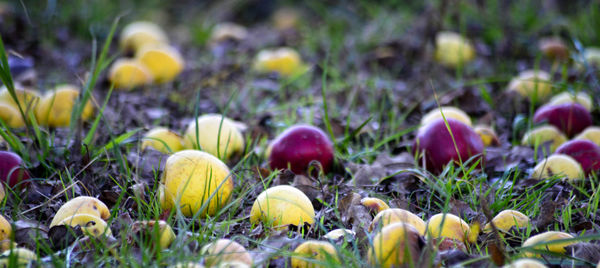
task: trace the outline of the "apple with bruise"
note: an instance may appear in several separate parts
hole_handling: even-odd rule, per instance
[[[469,126],[457,120],[451,118],[447,118],[448,127],[443,119],[439,119],[429,124],[429,126],[420,130],[415,140],[413,148],[420,156],[425,158],[426,167],[430,172],[438,173],[442,171],[445,165],[452,161],[457,163],[464,162],[473,157],[477,157],[483,161],[482,155],[484,151],[484,145],[480,136]],[[449,127],[452,131],[452,136],[448,129]]]
[[[334,161],[334,149],[333,144],[325,132],[316,127],[308,125],[297,125],[289,128],[277,137],[272,143],[269,158],[269,164],[272,169],[289,169],[297,174],[305,174],[311,161],[318,161],[326,174],[331,168]]]
[[[570,137],[579,133],[592,124],[592,117],[589,111],[585,107],[578,103],[561,103],[563,104],[551,105],[551,104],[542,106],[535,112],[533,120],[536,123],[548,122],[550,124],[555,126]]]

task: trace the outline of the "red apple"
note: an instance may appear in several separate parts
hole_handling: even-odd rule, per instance
[[[6,151],[0,151],[0,178],[3,182],[8,184],[11,188],[17,185],[26,186],[29,182],[30,176],[25,168],[22,160],[20,156],[14,153]]]
[[[325,173],[329,171],[333,163],[334,155],[334,151],[333,144],[327,135],[320,129],[316,127],[308,125],[297,125],[289,128],[279,135],[271,144],[271,151],[269,157],[269,164],[272,169],[285,169],[289,167],[295,174],[306,174],[310,162],[314,160],[320,162]]]
[[[599,146],[592,142],[587,140],[579,140],[575,139],[577,140],[572,140],[563,144],[557,148],[556,153],[561,154],[565,154],[573,157],[576,161],[580,163],[582,167],[586,174],[589,174],[593,171],[600,172],[600,146]]]
[[[429,126],[420,130],[418,134],[413,147],[420,155],[425,157],[426,168],[431,172],[438,173],[442,171],[445,165],[452,161],[459,163],[459,158],[464,162],[476,155],[481,158],[484,149],[484,145],[480,136],[469,126],[457,120],[451,118],[447,118],[448,125],[452,131],[452,136],[451,136],[443,119],[439,119],[429,124]],[[457,146],[455,147],[452,137],[453,136]]]
[[[592,124],[592,117],[589,111],[585,107],[578,103],[564,103],[562,104],[548,104],[541,107],[534,113],[534,122],[539,123],[546,121],[550,124],[555,126],[570,137],[581,132],[583,130]]]

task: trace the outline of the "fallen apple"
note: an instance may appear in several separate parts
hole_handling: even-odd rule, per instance
[[[294,253],[291,258],[291,268],[315,268],[336,266],[342,264],[334,246],[330,243],[325,241],[310,240],[302,243],[294,250]]]
[[[518,211],[514,210],[503,210],[491,220],[491,221],[498,230],[505,232],[507,232],[513,227],[519,228],[526,227],[531,223],[529,217]],[[491,232],[493,230],[491,224],[489,223],[485,225],[485,226],[483,231],[487,233]]]
[[[534,147],[544,146],[549,143],[549,148],[550,152],[545,152],[545,156],[553,152],[562,144],[567,141],[567,137],[557,128],[551,125],[543,125],[532,129],[525,133],[521,141],[521,144]]]
[[[420,125],[422,129],[432,122],[438,119],[443,118],[452,118],[457,120],[469,126],[473,126],[471,120],[468,114],[456,107],[450,106],[441,106],[443,107],[436,108],[430,111],[422,117]]]
[[[557,253],[566,253],[565,247],[569,245],[577,243],[576,241],[554,242],[552,241],[560,240],[573,239],[574,237],[568,233],[553,231],[548,231],[531,237],[522,243],[522,247],[529,247],[533,249]],[[540,256],[539,254],[532,252],[525,252],[525,256],[532,257]]]
[[[199,117],[188,125],[184,135],[184,148],[189,149],[198,149],[211,154],[221,159],[227,159],[244,150],[245,141],[242,133],[236,123],[232,120],[219,114],[207,114]]]
[[[531,177],[537,179],[545,179],[549,177],[557,175],[557,176],[564,177],[571,181],[572,181],[584,178],[584,173],[583,169],[579,163],[575,159],[570,156],[563,154],[553,154],[539,163],[535,166]]]
[[[590,126],[583,131],[575,137],[573,138],[576,139],[582,139],[589,140],[593,142],[597,145],[600,146],[600,127],[596,126]]]
[[[129,50],[138,51],[142,47],[146,45],[164,44],[168,43],[168,39],[166,35],[160,26],[152,22],[146,21],[138,21],[129,24],[123,28],[120,37],[120,44],[121,48],[125,50]]]
[[[40,93],[35,90],[23,87],[15,87],[15,94],[19,104],[18,106],[17,103],[13,98],[7,88],[4,85],[0,90],[0,103],[5,103],[10,105],[14,107],[18,110],[20,105],[23,112],[27,113],[28,110],[34,110],[39,101],[41,97]]]
[[[564,92],[559,94],[552,97],[548,103],[548,104],[553,105],[568,103],[578,103],[585,107],[588,111],[591,111],[593,107],[593,102],[590,96],[584,92],[580,91],[575,93],[568,92]]]
[[[395,208],[390,208],[382,211],[377,214],[374,218],[368,230],[371,232],[379,226],[384,227],[388,225],[393,223],[400,222],[413,226],[421,235],[425,235],[426,224],[421,218],[409,211],[403,209]]]
[[[564,104],[550,105],[548,104],[541,107],[534,113],[533,121],[536,123],[548,122],[549,124],[553,125],[559,129],[569,137],[576,135],[588,127],[592,125],[592,117],[589,111],[583,106],[577,103],[562,103]]]
[[[538,99],[546,99],[552,92],[552,88],[551,79],[550,75],[546,72],[541,70],[527,70],[522,72],[516,77],[511,80],[508,86],[507,90],[511,91],[515,91],[519,93],[523,97],[533,98],[534,96]]]
[[[79,196],[74,198],[63,204],[55,214],[50,224],[50,227],[57,225],[65,219],[74,215],[81,214],[86,214],[95,216],[107,221],[110,216],[110,211],[106,205],[100,200],[94,197],[88,196]]]
[[[421,249],[420,242],[421,238],[419,233],[412,225],[401,223],[394,223],[384,227],[381,231],[377,233],[373,239],[372,245],[368,252],[368,262],[371,267],[400,267],[406,264],[407,266],[414,265],[419,258]]]
[[[574,159],[580,164],[586,174],[590,174],[593,172],[600,173],[600,147],[594,143],[588,140],[579,140],[575,139],[567,142],[558,147],[556,151],[557,154],[563,154],[571,156]]]
[[[173,47],[166,45],[145,45],[138,50],[136,54],[136,59],[150,71],[155,83],[163,83],[172,81],[184,70],[184,60],[178,50]]]
[[[459,67],[475,59],[476,55],[474,47],[469,41],[469,40],[462,36],[458,33],[446,31],[437,32],[435,39],[435,50],[434,54],[435,60],[445,66],[454,68]]]
[[[153,77],[151,72],[147,69],[145,65],[141,64],[138,60],[134,59],[127,59],[123,58],[115,61],[112,65],[109,71],[108,77],[109,81],[113,84],[116,89],[131,89],[148,84],[153,81]]]
[[[290,76],[304,72],[307,68],[302,61],[299,53],[294,49],[286,47],[270,50],[260,50],[256,57],[253,64],[253,68],[258,72],[265,73],[275,72],[283,76]]]
[[[234,241],[227,239],[220,239],[207,245],[202,248],[201,252],[206,256],[204,258],[206,267],[221,267],[222,264],[226,262],[232,262],[234,261],[242,263],[250,267],[254,264],[251,256],[248,252],[245,247],[238,243]]]
[[[161,181],[164,185],[164,198],[163,209],[180,208],[183,214],[188,217],[191,217],[199,214],[199,217],[213,216],[223,207],[228,203],[234,186],[232,176],[229,169],[222,161],[210,154],[196,150],[184,150],[175,153],[167,158]]]
[[[382,211],[390,208],[384,201],[378,198],[370,197],[366,197],[362,199],[361,200],[361,204],[366,207],[370,210],[376,212],[374,213],[378,213]]]
[[[36,108],[36,118],[41,125],[45,125],[53,127],[65,127],[70,125],[72,112],[76,101],[79,97],[79,90],[76,86],[70,85],[62,85],[56,87],[54,90],[47,93],[43,96]],[[92,103],[89,99],[82,110],[81,117],[83,121],[89,120],[92,116],[94,112],[94,108]]]
[[[142,139],[141,149],[144,150],[150,147],[160,152],[166,154],[170,154],[179,151],[183,149],[183,141],[181,136],[174,132],[166,128],[161,127],[157,127],[150,130],[146,133]]]
[[[301,191],[294,187],[286,185],[278,185],[270,188],[262,192],[255,200],[251,209],[250,216],[250,222],[253,224],[264,223],[272,227],[277,230],[287,228],[288,225],[302,226],[306,223],[311,225],[314,223],[315,213],[314,208],[309,198]]]
[[[323,168],[323,172],[327,173],[331,170],[334,160],[334,149],[333,144],[327,135],[320,129],[316,127],[308,125],[296,125],[287,129],[276,138],[271,144],[271,149],[269,157],[269,166],[273,169],[289,169],[297,174],[306,174],[308,167],[312,161],[318,161]]]
[[[12,152],[4,151],[0,151],[0,180],[7,185],[12,188],[19,187],[25,187],[29,185],[30,175],[26,168],[24,163],[20,156]]]
[[[484,146],[481,137],[469,126],[457,120],[448,117],[447,120],[438,119],[431,123],[426,127],[419,130],[412,149],[421,157],[425,158],[425,166],[430,172],[438,173],[442,171],[445,165],[451,162],[461,164],[473,157],[481,161],[477,164],[480,166],[483,159]],[[448,129],[451,129],[452,135]]]
[[[462,242],[466,244],[469,242],[473,242],[471,236],[472,238],[470,227],[467,223],[457,216],[450,214],[439,213],[431,217],[427,222],[427,230],[426,230],[428,238],[440,238],[442,237],[454,239]]]
[[[332,240],[337,240],[341,238],[342,237],[351,236],[349,237],[354,237],[356,234],[357,233],[353,231],[348,229],[344,229],[340,228],[341,229],[335,229],[329,232],[325,235],[322,237],[324,238]]]
[[[79,226],[87,236],[98,237],[104,235],[108,236],[112,236],[111,230],[107,223],[104,220],[97,216],[89,214],[75,214],[64,219],[56,225],[65,225],[73,227]]]
[[[25,122],[19,110],[11,105],[7,103],[0,103],[0,120],[1,120],[10,128],[21,128],[25,127]]]
[[[600,67],[600,48],[596,47],[589,47],[585,49],[584,54],[584,59],[589,65],[597,67]]]

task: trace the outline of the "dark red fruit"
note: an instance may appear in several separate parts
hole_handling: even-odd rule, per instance
[[[6,151],[0,151],[0,180],[8,185],[12,188],[18,185],[25,187],[29,182],[30,176],[23,164],[23,162],[20,156],[14,153]]]
[[[550,124],[555,126],[570,137],[579,133],[592,124],[592,117],[589,111],[585,107],[578,103],[565,103],[553,105],[549,104],[539,108],[534,115],[534,123],[540,123],[546,121]]]
[[[318,161],[322,166],[325,173],[329,171],[333,163],[334,155],[334,151],[333,144],[327,135],[321,129],[308,125],[297,125],[289,128],[282,133],[273,141],[269,158],[269,164],[272,169],[285,169],[289,167],[295,174],[306,174],[310,162],[314,160]]]
[[[469,126],[457,120],[447,117],[447,121],[456,142],[456,147],[445,123],[443,119],[436,120],[420,131],[419,131],[413,147],[420,155],[425,157],[426,168],[431,172],[438,173],[442,171],[445,165],[452,161],[459,163],[459,157],[464,162],[477,155],[481,159],[483,153],[484,147],[483,143],[479,135]]]
[[[586,174],[590,174],[593,171],[600,172],[600,146],[599,146],[592,142],[587,140],[572,140],[565,143],[558,147],[555,153],[560,154],[565,154],[570,156],[580,163]]]

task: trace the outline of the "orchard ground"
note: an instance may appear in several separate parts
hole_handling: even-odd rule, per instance
[[[0,31],[6,55],[22,57],[26,71],[12,77],[3,63],[2,83],[14,80],[44,92],[67,82],[83,89],[78,105],[89,98],[95,105],[95,114],[86,123],[75,119],[68,127],[52,128],[31,123],[25,128],[0,127],[4,148],[22,156],[32,177],[30,185],[21,191],[8,188],[0,212],[13,224],[14,242],[37,253],[40,264],[58,266],[166,266],[184,262],[203,263],[207,254],[200,248],[221,238],[230,238],[248,249],[256,266],[287,267],[295,248],[306,240],[321,240],[331,229],[346,228],[356,232],[350,237],[332,242],[344,267],[368,267],[369,246],[378,232],[368,232],[374,213],[360,203],[363,197],[378,197],[391,207],[409,210],[424,220],[443,212],[457,215],[472,226],[483,226],[502,210],[517,210],[532,219],[527,227],[481,234],[463,248],[440,250],[431,240],[419,239],[415,266],[454,265],[493,267],[512,262],[528,250],[521,246],[527,238],[546,231],[559,231],[571,234],[575,243],[563,253],[547,254],[541,261],[548,266],[595,266],[600,260],[600,181],[594,173],[582,180],[566,181],[557,175],[540,180],[531,176],[534,167],[547,156],[546,151],[521,145],[523,134],[535,126],[533,115],[544,100],[522,98],[506,90],[511,79],[526,69],[544,70],[550,74],[553,96],[565,91],[585,92],[593,98],[592,124],[600,125],[598,69],[582,60],[586,48],[600,45],[600,4],[595,1],[414,1],[287,1],[117,1],[48,1],[42,4],[14,1],[0,5]],[[165,126],[182,135],[193,118],[208,113],[220,113],[243,124],[245,144],[244,152],[226,161],[233,174],[234,187],[230,203],[211,218],[189,218],[174,210],[161,210],[157,191],[166,155],[154,150],[141,150],[142,136],[152,127]],[[413,153],[413,143],[422,115],[441,106],[456,106],[466,112],[474,123],[494,126],[500,144],[485,148],[484,161],[446,167],[441,173],[429,173]],[[119,33],[126,24],[140,20],[151,20],[166,30],[170,44],[180,51],[185,62],[183,72],[171,82],[143,86],[127,91],[112,88],[106,72],[112,61],[128,54],[119,48]],[[299,123],[317,126],[334,140],[335,162],[329,173],[313,172],[308,176],[270,170],[265,153],[269,142],[288,127]],[[316,213],[315,224],[283,229],[249,222],[253,200],[266,188],[278,185],[293,185],[309,196]],[[94,239],[62,229],[48,229],[55,212],[68,200],[83,194],[100,198],[112,212],[108,222],[114,238]],[[252,65],[259,50],[285,46],[297,49],[308,70],[289,76],[257,72]],[[454,31],[471,40],[477,57],[457,68],[447,67],[434,60],[435,35],[441,31]],[[132,235],[133,221],[165,219],[177,235],[171,246],[160,251],[158,235]],[[211,42],[211,32],[216,24],[229,21],[248,27],[247,37],[239,41]],[[548,37],[559,37],[568,45],[569,59],[551,60],[540,51],[539,40]],[[286,30],[276,27],[274,16],[282,7],[296,11],[298,22]],[[72,114],[79,119],[82,110]]]

